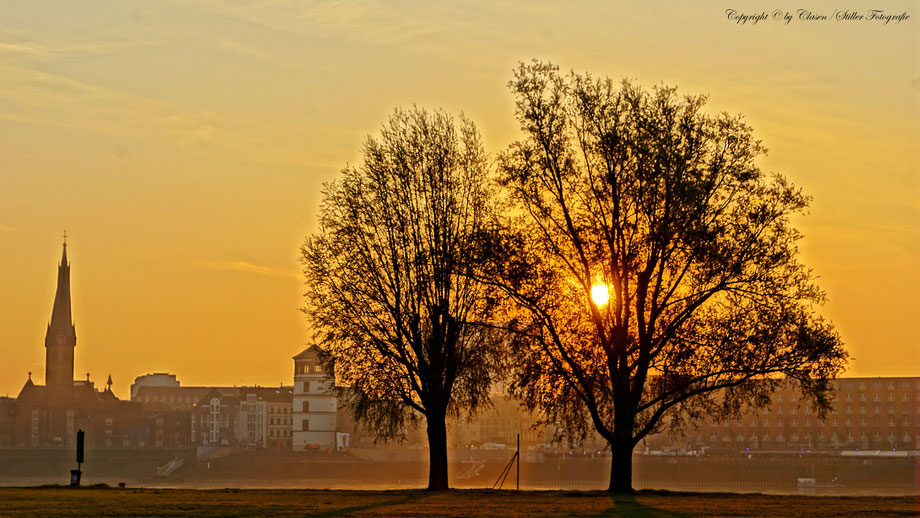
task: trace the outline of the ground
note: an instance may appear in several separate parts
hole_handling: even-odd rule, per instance
[[[62,487],[0,488],[0,517],[36,516],[50,517],[69,516],[221,516],[244,517],[267,516],[399,516],[406,517],[481,516],[677,517],[768,516],[774,517],[829,516],[920,516],[920,496],[884,497],[859,497],[709,493],[682,493],[641,491],[629,496],[613,496],[600,492],[455,490],[445,493],[430,493],[419,490],[382,491],[292,490],[206,490],[87,487],[76,489]]]

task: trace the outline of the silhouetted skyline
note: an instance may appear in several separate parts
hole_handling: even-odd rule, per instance
[[[303,285],[297,258],[300,241],[315,228],[321,184],[358,159],[361,142],[395,106],[440,107],[475,119],[490,154],[503,150],[519,134],[506,84],[516,61],[549,58],[563,68],[679,86],[681,94],[709,94],[708,110],[743,113],[770,151],[760,164],[764,170],[781,172],[813,198],[809,216],[798,223],[805,263],[814,268],[830,300],[821,312],[835,323],[852,357],[847,376],[915,375],[919,358],[912,321],[919,310],[917,140],[916,24],[738,24],[726,19],[724,4],[710,2],[660,9],[611,3],[496,5],[486,2],[400,6],[283,3],[90,3],[41,10],[32,2],[0,6],[0,208],[0,341],[5,349],[0,368],[0,394],[16,395],[28,370],[38,380],[44,364],[43,339],[51,313],[62,232],[67,229],[74,319],[80,335],[75,378],[89,371],[100,384],[111,371],[115,392],[125,399],[134,376],[168,370],[189,383],[204,385],[260,384],[272,387],[291,378],[289,357],[302,349],[310,336],[301,313]]]

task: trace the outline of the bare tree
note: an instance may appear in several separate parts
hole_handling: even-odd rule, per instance
[[[471,276],[494,207],[487,181],[488,161],[475,126],[463,117],[458,123],[445,113],[415,109],[395,112],[377,138],[368,138],[364,145],[362,166],[343,169],[341,178],[325,186],[319,231],[306,240],[301,251],[307,289],[305,312],[325,352],[323,361],[336,375],[356,419],[380,439],[399,438],[408,429],[426,421],[430,455],[429,490],[448,489],[446,418],[472,412],[489,402],[489,390],[498,361],[499,346],[486,322],[494,302]]]
[[[503,242],[506,261],[492,272],[492,281],[506,291],[518,306],[513,324],[526,339],[519,342],[513,390],[530,409],[540,410],[543,421],[559,425],[564,433],[577,439],[593,428],[612,448],[610,491],[632,491],[632,448],[649,433],[707,414],[736,416],[742,405],[764,405],[781,377],[794,379],[821,413],[829,407],[827,381],[842,369],[847,357],[837,333],[814,312],[824,297],[813,276],[798,260],[797,233],[789,218],[805,211],[809,199],[779,175],[765,175],[754,162],[765,150],[740,116],[705,114],[705,97],[680,97],[674,88],[659,87],[646,91],[625,80],[622,84],[578,74],[562,76],[555,65],[537,62],[520,65],[509,85],[516,98],[516,113],[524,134],[501,158],[502,181],[518,207],[517,231]]]

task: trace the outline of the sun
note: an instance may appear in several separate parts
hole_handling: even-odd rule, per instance
[[[591,295],[592,299],[596,305],[601,306],[607,304],[609,297],[609,292],[608,287],[604,284],[597,284],[592,287],[591,291]]]

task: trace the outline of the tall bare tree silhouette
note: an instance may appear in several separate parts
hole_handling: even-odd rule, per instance
[[[473,411],[489,402],[489,390],[500,354],[493,329],[484,324],[494,305],[494,298],[485,295],[488,288],[471,277],[494,208],[487,177],[488,159],[475,126],[463,117],[457,122],[444,112],[396,111],[377,138],[368,138],[363,148],[363,165],[344,169],[340,178],[325,187],[319,232],[306,239],[301,251],[306,283],[306,313],[325,352],[324,361],[347,391],[341,390],[356,418],[379,439],[398,438],[408,428],[426,422],[430,453],[429,490],[448,489],[446,418]]]
[[[793,378],[821,412],[829,407],[827,381],[842,369],[847,357],[837,333],[814,312],[824,297],[810,270],[798,262],[797,233],[789,218],[806,210],[809,199],[780,175],[765,175],[754,162],[765,151],[741,117],[704,113],[705,97],[680,97],[674,88],[661,86],[647,91],[625,80],[622,84],[578,74],[562,75],[553,64],[534,62],[518,66],[509,85],[516,98],[516,111],[524,136],[501,157],[501,176],[518,209],[515,230],[504,242],[505,261],[494,269],[491,279],[517,302],[514,324],[523,337],[515,352],[517,369],[512,391],[562,432],[578,439],[593,427],[612,448],[610,491],[632,491],[632,449],[647,434],[704,414],[735,415],[743,405],[764,405],[780,378]]]

